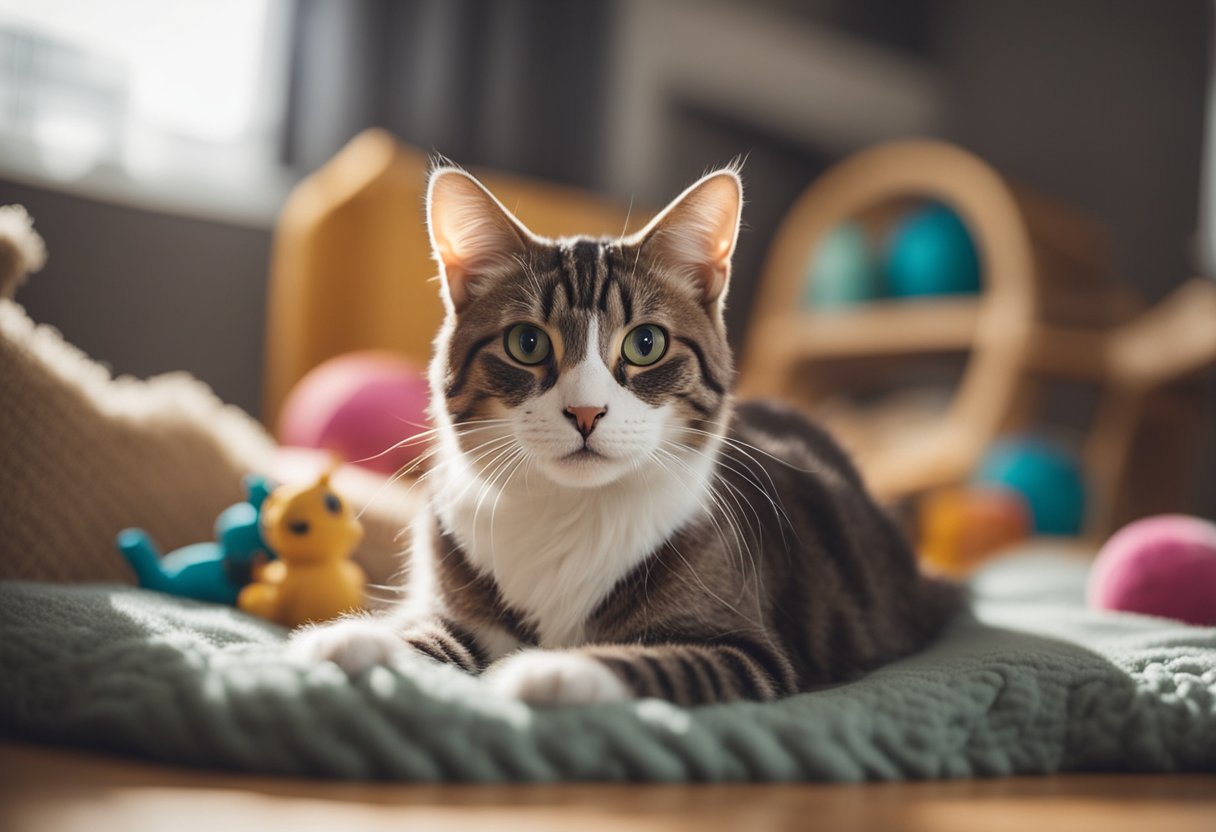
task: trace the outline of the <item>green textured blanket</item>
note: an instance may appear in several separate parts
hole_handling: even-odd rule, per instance
[[[932,648],[850,684],[769,704],[741,703],[684,710],[659,701],[540,711],[489,696],[476,679],[421,658],[349,679],[333,664],[305,666],[283,657],[283,632],[233,612],[127,588],[13,583],[0,585],[0,730],[7,735],[129,752],[166,761],[269,773],[422,780],[848,780],[951,777],[1079,770],[1216,770],[1216,630],[1189,628],[1150,618],[1087,612],[1080,603],[1081,568],[1060,559],[1027,556],[992,567],[976,583],[978,618],[961,617]]]

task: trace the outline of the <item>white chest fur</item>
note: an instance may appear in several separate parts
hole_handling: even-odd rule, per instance
[[[456,537],[473,565],[495,579],[506,602],[526,615],[536,628],[542,648],[560,648],[583,643],[587,618],[619,580],[706,505],[714,455],[708,448],[676,465],[647,465],[606,486],[592,489],[566,488],[551,484],[525,485],[515,476],[502,491],[469,481],[470,471],[450,471],[436,485],[432,499],[441,523]]]

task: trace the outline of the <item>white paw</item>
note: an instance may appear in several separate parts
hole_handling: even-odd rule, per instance
[[[409,648],[392,627],[370,618],[356,617],[301,630],[292,636],[288,645],[289,655],[313,662],[332,661],[349,674],[356,674],[371,666],[388,663],[392,658],[409,652]]]
[[[508,656],[494,665],[482,677],[497,692],[534,705],[580,705],[627,700],[633,698],[633,693],[609,668],[594,659],[574,653],[531,650]]]

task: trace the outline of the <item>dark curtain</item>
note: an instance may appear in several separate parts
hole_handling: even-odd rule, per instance
[[[370,126],[383,126],[417,147],[442,154],[462,164],[493,166],[577,185],[592,184],[601,159],[612,17],[607,0],[582,0],[570,3],[541,0],[299,0],[295,18],[290,100],[284,146],[285,161],[302,170],[316,169],[358,131]]]

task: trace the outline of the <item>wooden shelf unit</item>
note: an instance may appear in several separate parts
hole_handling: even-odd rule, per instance
[[[1094,384],[1102,389],[1098,415],[1082,450],[1092,493],[1087,531],[1099,537],[1140,512],[1127,465],[1133,443],[1146,426],[1147,397],[1216,361],[1216,282],[1195,279],[1148,313],[1134,293],[1111,278],[1106,237],[1098,226],[1071,208],[1016,185],[970,153],[939,141],[915,140],[881,145],[851,156],[810,186],[792,207],[777,234],[764,268],[740,376],[740,396],[777,397],[814,408],[838,393],[826,368],[842,361],[878,361],[954,352],[967,356],[964,372],[940,420],[852,448],[869,484],[881,499],[896,500],[967,480],[987,448],[1001,435],[1033,424],[1046,382],[1060,379]],[[875,302],[830,312],[804,308],[806,266],[819,240],[844,220],[860,222],[879,240],[894,218],[916,204],[932,201],[950,206],[969,229],[980,255],[983,282],[979,295]],[[1152,484],[1158,502],[1182,502],[1182,478]]]

